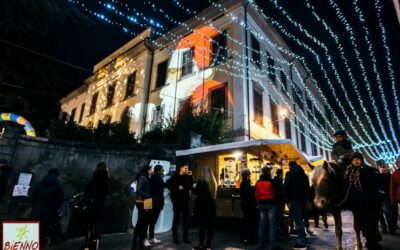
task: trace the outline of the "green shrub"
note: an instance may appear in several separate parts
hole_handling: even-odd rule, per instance
[[[202,108],[191,107],[191,108],[178,114],[177,118],[173,119],[172,118],[164,120],[160,123],[153,126],[147,131],[145,131],[140,139],[141,142],[147,144],[175,144],[182,148],[188,148],[190,144],[191,134],[194,133],[202,135],[202,140],[206,141],[210,144],[218,144],[226,141],[225,134],[227,127],[227,120],[224,115],[216,111],[208,111]]]
[[[46,131],[47,137],[51,140],[55,139],[60,140],[76,141],[92,143],[109,144],[133,144],[138,143],[134,132],[130,132],[128,128],[117,122],[104,124],[100,122],[96,128],[89,128],[82,126],[78,125],[72,121],[66,123],[60,120],[52,121],[49,128]]]

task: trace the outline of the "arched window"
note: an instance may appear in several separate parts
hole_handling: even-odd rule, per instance
[[[112,117],[109,115],[105,115],[103,118],[102,123],[105,124],[109,124],[111,121]]]
[[[122,126],[129,128],[130,126],[130,118],[128,114],[129,110],[129,107],[126,107],[123,112],[121,116],[121,122]]]

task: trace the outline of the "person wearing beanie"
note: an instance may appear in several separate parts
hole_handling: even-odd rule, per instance
[[[347,187],[349,191],[347,199],[345,203],[345,207],[352,211],[355,219],[355,222],[361,230],[366,240],[366,249],[382,249],[378,242],[380,239],[380,235],[378,229],[378,223],[381,210],[381,203],[379,193],[379,172],[373,168],[365,165],[363,155],[358,152],[353,152],[350,157],[351,163],[348,167],[346,175],[346,179]]]
[[[156,224],[158,220],[160,214],[163,209],[164,205],[164,192],[165,184],[163,179],[164,173],[164,169],[162,165],[157,165],[153,167],[153,172],[149,180],[151,196],[153,200],[153,207],[150,211],[149,226],[149,244],[157,244],[161,243],[161,240],[157,239],[154,234]]]
[[[335,131],[334,135],[336,142],[333,146],[332,149],[332,153],[331,153],[333,160],[334,160],[339,164],[343,166],[347,166],[351,163],[350,162],[349,158],[353,150],[351,142],[347,139],[347,133],[343,130],[340,129]]]
[[[285,178],[284,189],[284,195],[288,202],[289,210],[291,215],[295,222],[298,234],[297,243],[291,248],[296,249],[307,249],[306,243],[306,239],[304,215],[306,214],[306,206],[308,198],[310,186],[308,177],[305,173],[301,166],[298,165],[294,160],[288,163],[290,169]]]
[[[271,168],[267,167],[262,167],[262,173],[259,180],[257,181],[255,189],[255,195],[259,208],[260,219],[259,230],[259,249],[265,249],[265,225],[268,220],[269,236],[270,244],[274,244],[276,240],[277,220],[276,212],[277,208],[277,189],[276,182],[271,177]]]
[[[243,215],[240,238],[242,243],[248,244],[252,243],[255,239],[256,234],[255,230],[257,223],[257,203],[255,197],[255,193],[254,189],[251,184],[251,174],[250,170],[246,168],[242,171],[241,175],[242,177],[242,181],[240,185],[240,204],[242,211]]]

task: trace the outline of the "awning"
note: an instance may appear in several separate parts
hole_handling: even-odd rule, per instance
[[[324,160],[325,160],[323,156],[309,156],[307,157],[306,157],[310,164],[314,166],[318,166],[323,164]]]
[[[275,159],[288,160],[294,160],[300,165],[305,165],[309,162],[303,153],[293,144],[291,140],[287,139],[263,139],[257,140],[235,142],[215,145],[208,146],[196,148],[176,151],[176,156],[184,156],[214,152],[222,151],[234,153],[239,150],[244,149],[250,150],[254,152],[259,152],[261,156],[267,159],[271,158],[271,154],[273,154]]]

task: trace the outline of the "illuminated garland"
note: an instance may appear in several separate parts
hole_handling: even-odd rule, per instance
[[[291,22],[312,40],[320,46],[325,49],[325,54],[327,58],[331,63],[331,66],[334,67],[334,65],[331,60],[331,58],[327,52],[327,48],[320,42],[316,38],[312,36],[299,24],[291,19],[287,12],[280,6],[278,5],[276,1],[274,1],[274,3],[278,9],[280,9],[282,12],[288,19]],[[340,83],[343,90],[344,92],[345,90],[345,96],[350,105],[352,106],[344,87],[343,83],[341,82],[338,74],[335,68],[334,69],[336,78],[337,78],[339,83]],[[348,116],[347,117],[347,120],[351,125],[350,121],[351,122]],[[368,132],[364,129],[366,135],[368,136]],[[358,115],[356,113],[354,114],[358,116],[357,117],[358,121],[359,119]],[[343,109],[342,112],[346,115],[346,111],[345,113]],[[326,25],[323,27],[327,28]],[[359,121],[360,122],[361,126],[363,124]],[[349,67],[346,68],[349,70]],[[316,18],[320,20],[318,17]],[[331,33],[330,33],[331,35],[333,34]]]
[[[374,6],[378,20],[378,22],[380,29],[383,47],[385,48],[387,66],[389,73],[389,74],[391,81],[392,92],[393,92],[396,109],[396,111],[398,123],[400,126],[400,110],[398,97],[396,94],[397,90],[396,85],[397,85],[394,74],[393,67],[391,60],[390,49],[387,43],[386,30],[383,24],[381,16],[381,10],[378,5],[379,5],[379,1],[375,1]],[[392,156],[392,161],[390,162],[395,162],[395,161],[400,153],[398,150],[397,155]]]
[[[184,23],[182,23],[174,20],[170,18],[167,19],[174,23],[179,25],[189,27]],[[147,3],[152,6],[155,11],[157,11],[157,8],[156,10],[155,5],[150,2]],[[163,14],[165,14],[165,13],[162,9],[158,9],[159,12]],[[197,32],[191,29],[189,30],[192,32]],[[171,33],[168,35],[172,35],[176,36],[176,35]],[[329,133],[327,133],[328,135],[328,139],[329,137]],[[317,129],[316,131],[319,133],[319,132]],[[302,97],[299,99],[302,100]],[[301,77],[298,78],[302,79]],[[169,16],[167,15],[166,15],[167,17]],[[307,107],[307,105],[304,106]],[[312,126],[314,126],[313,123]],[[115,2],[117,2],[116,0]]]
[[[363,62],[359,56],[360,54],[357,48],[357,44],[355,43],[355,39],[353,31],[351,27],[338,6],[334,1],[330,0],[330,3],[335,10],[341,22],[345,25],[346,29],[350,34],[350,40],[354,48],[356,56],[362,70],[363,77],[369,91],[370,98],[373,104],[373,107],[375,111],[379,124],[380,125],[384,136],[386,140],[389,140],[385,130],[383,126],[383,123],[379,115],[379,112],[375,104],[375,100],[370,89],[370,83],[369,83]],[[377,69],[376,62],[375,54],[372,48],[372,46],[368,39],[369,32],[367,28],[363,24],[363,29],[365,33],[365,40],[368,45],[368,50],[370,53],[373,69],[376,76],[376,80],[378,83],[379,89],[388,121],[391,132],[398,151],[399,149],[399,145],[396,136],[394,132],[393,125],[387,103],[387,101],[384,94],[383,89],[381,78],[379,73]],[[390,144],[392,150],[388,152],[396,152],[391,142]],[[359,16],[361,21],[364,19],[360,14],[362,13],[358,11]],[[364,110],[367,119],[370,119],[367,112]]]
[[[318,105],[314,105],[314,107],[318,108],[320,106]],[[280,81],[278,76],[278,78],[279,83]],[[301,76],[300,79],[302,79]],[[308,106],[306,105],[305,105],[306,107]],[[295,69],[297,70],[296,67]],[[274,59],[276,59],[275,57]],[[234,18],[233,17],[233,19],[234,19]],[[120,24],[120,26],[121,26],[121,25]],[[305,125],[305,127],[306,127],[306,126]]]

